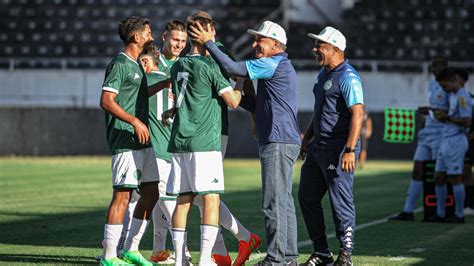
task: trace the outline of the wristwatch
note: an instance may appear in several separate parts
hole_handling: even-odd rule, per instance
[[[354,153],[355,151],[356,150],[350,147],[345,147],[344,152],[345,153]]]

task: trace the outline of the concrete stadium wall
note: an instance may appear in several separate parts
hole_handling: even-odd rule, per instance
[[[104,114],[98,107],[104,70],[0,70],[0,77],[0,135],[0,155],[53,155],[108,154],[105,141]],[[414,150],[414,144],[390,144],[382,142],[383,126],[383,108],[388,107],[413,108],[427,103],[426,87],[430,78],[427,74],[410,73],[361,72],[364,89],[365,106],[374,118],[374,135],[370,142],[369,158],[410,159]],[[232,157],[257,157],[257,149],[250,132],[250,118],[247,113],[233,110],[230,114],[230,138],[227,156]],[[299,83],[298,100],[300,126],[303,132],[310,117],[314,102],[312,88],[317,75],[316,71],[298,71]],[[466,88],[473,87],[472,78]]]
[[[0,108],[0,152],[0,156],[31,156],[72,155],[107,155],[108,151],[105,136],[104,114],[101,109],[53,108]],[[229,115],[230,127],[230,136],[226,157],[257,158],[258,154],[257,146],[251,135],[251,122],[250,115],[243,111],[230,111]],[[379,112],[372,113],[374,128],[374,132],[369,144],[369,159],[410,159],[415,148],[415,144],[390,144],[382,141],[383,131],[383,114]],[[306,127],[311,117],[311,112],[300,112],[298,117],[302,132]],[[421,121],[417,122],[419,128]]]
[[[43,107],[92,108],[99,108],[99,100],[104,74],[104,70],[16,70],[12,71],[0,70],[0,107]],[[368,111],[382,111],[386,107],[413,108],[427,103],[427,95],[426,88],[430,78],[427,74],[411,73],[401,73],[361,72],[363,81],[365,104]],[[309,111],[313,110],[314,99],[312,89],[317,75],[317,71],[298,71],[299,88],[297,97],[299,111]],[[466,87],[470,88],[474,87],[474,82],[472,78]]]

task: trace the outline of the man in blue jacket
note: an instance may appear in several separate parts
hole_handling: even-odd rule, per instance
[[[334,265],[353,265],[351,256],[354,244],[355,218],[355,209],[352,189],[356,164],[360,149],[360,142],[359,138],[364,116],[364,105],[361,79],[358,73],[344,57],[344,51],[346,47],[346,39],[340,31],[331,27],[326,27],[317,35],[309,32],[308,37],[316,40],[312,50],[318,63],[322,67],[316,79],[313,91],[315,97],[314,112],[303,139],[301,149],[301,155],[305,160],[302,166],[299,193],[299,200],[304,220],[310,237],[314,245],[314,252],[303,265],[325,265],[334,263],[333,258],[328,246],[324,222],[324,214],[321,203],[324,196],[328,191],[336,231],[336,235],[340,243],[339,255]]]
[[[255,36],[255,40],[252,46],[255,50],[255,59],[236,62],[219,50],[212,40],[211,29],[204,30],[199,24],[197,28],[191,28],[189,33],[193,40],[203,43],[206,48],[219,65],[229,74],[249,78],[258,82],[256,101],[246,107],[256,113],[256,132],[262,171],[262,209],[264,214],[267,246],[267,255],[258,265],[296,265],[296,259],[298,255],[297,244],[297,229],[294,202],[292,195],[292,170],[299,153],[301,140],[297,118],[297,112],[296,99],[298,86],[296,73],[285,51],[287,40],[285,30],[279,25],[270,21],[266,21],[256,30],[248,30],[248,33]]]

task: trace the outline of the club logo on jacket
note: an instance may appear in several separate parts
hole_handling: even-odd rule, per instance
[[[332,80],[327,80],[324,84],[323,88],[327,91],[328,90],[332,87]]]

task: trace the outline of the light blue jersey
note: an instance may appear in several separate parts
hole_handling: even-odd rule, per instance
[[[449,110],[448,115],[452,118],[471,118],[471,113],[472,109],[471,98],[469,92],[465,88],[460,88],[457,92],[450,94],[449,105]],[[464,127],[453,123],[446,123],[443,129],[443,137],[451,136],[456,135],[460,133],[467,133],[469,128]]]
[[[254,80],[259,79],[267,79],[272,77],[276,70],[280,62],[285,57],[281,56],[271,56],[273,57],[268,57],[256,59],[245,61],[247,69],[250,79]]]
[[[467,133],[469,128],[461,126],[449,122],[445,124],[443,131],[443,136],[438,153],[436,162],[435,171],[438,172],[445,172],[449,175],[459,175],[463,173],[464,160],[466,152],[468,149]],[[472,111],[471,98],[469,93],[466,89],[462,88],[455,93],[451,93],[449,99],[450,102],[448,114],[450,118],[471,118],[471,109]]]
[[[442,139],[442,132],[445,124],[435,119],[434,112],[430,110],[425,122],[425,127],[418,132],[418,144],[414,156],[414,161],[421,161],[436,160],[438,154],[439,144]],[[436,80],[432,80],[428,86],[429,107],[447,112],[449,108],[449,94],[443,90]]]
[[[428,85],[429,107],[437,109],[444,111],[448,111],[449,107],[449,94],[444,91],[436,80],[432,80]],[[439,121],[434,118],[434,112],[429,110],[429,114],[426,120],[425,124],[425,128],[430,128],[443,127],[445,124]],[[436,131],[439,129],[435,129],[432,131]]]

